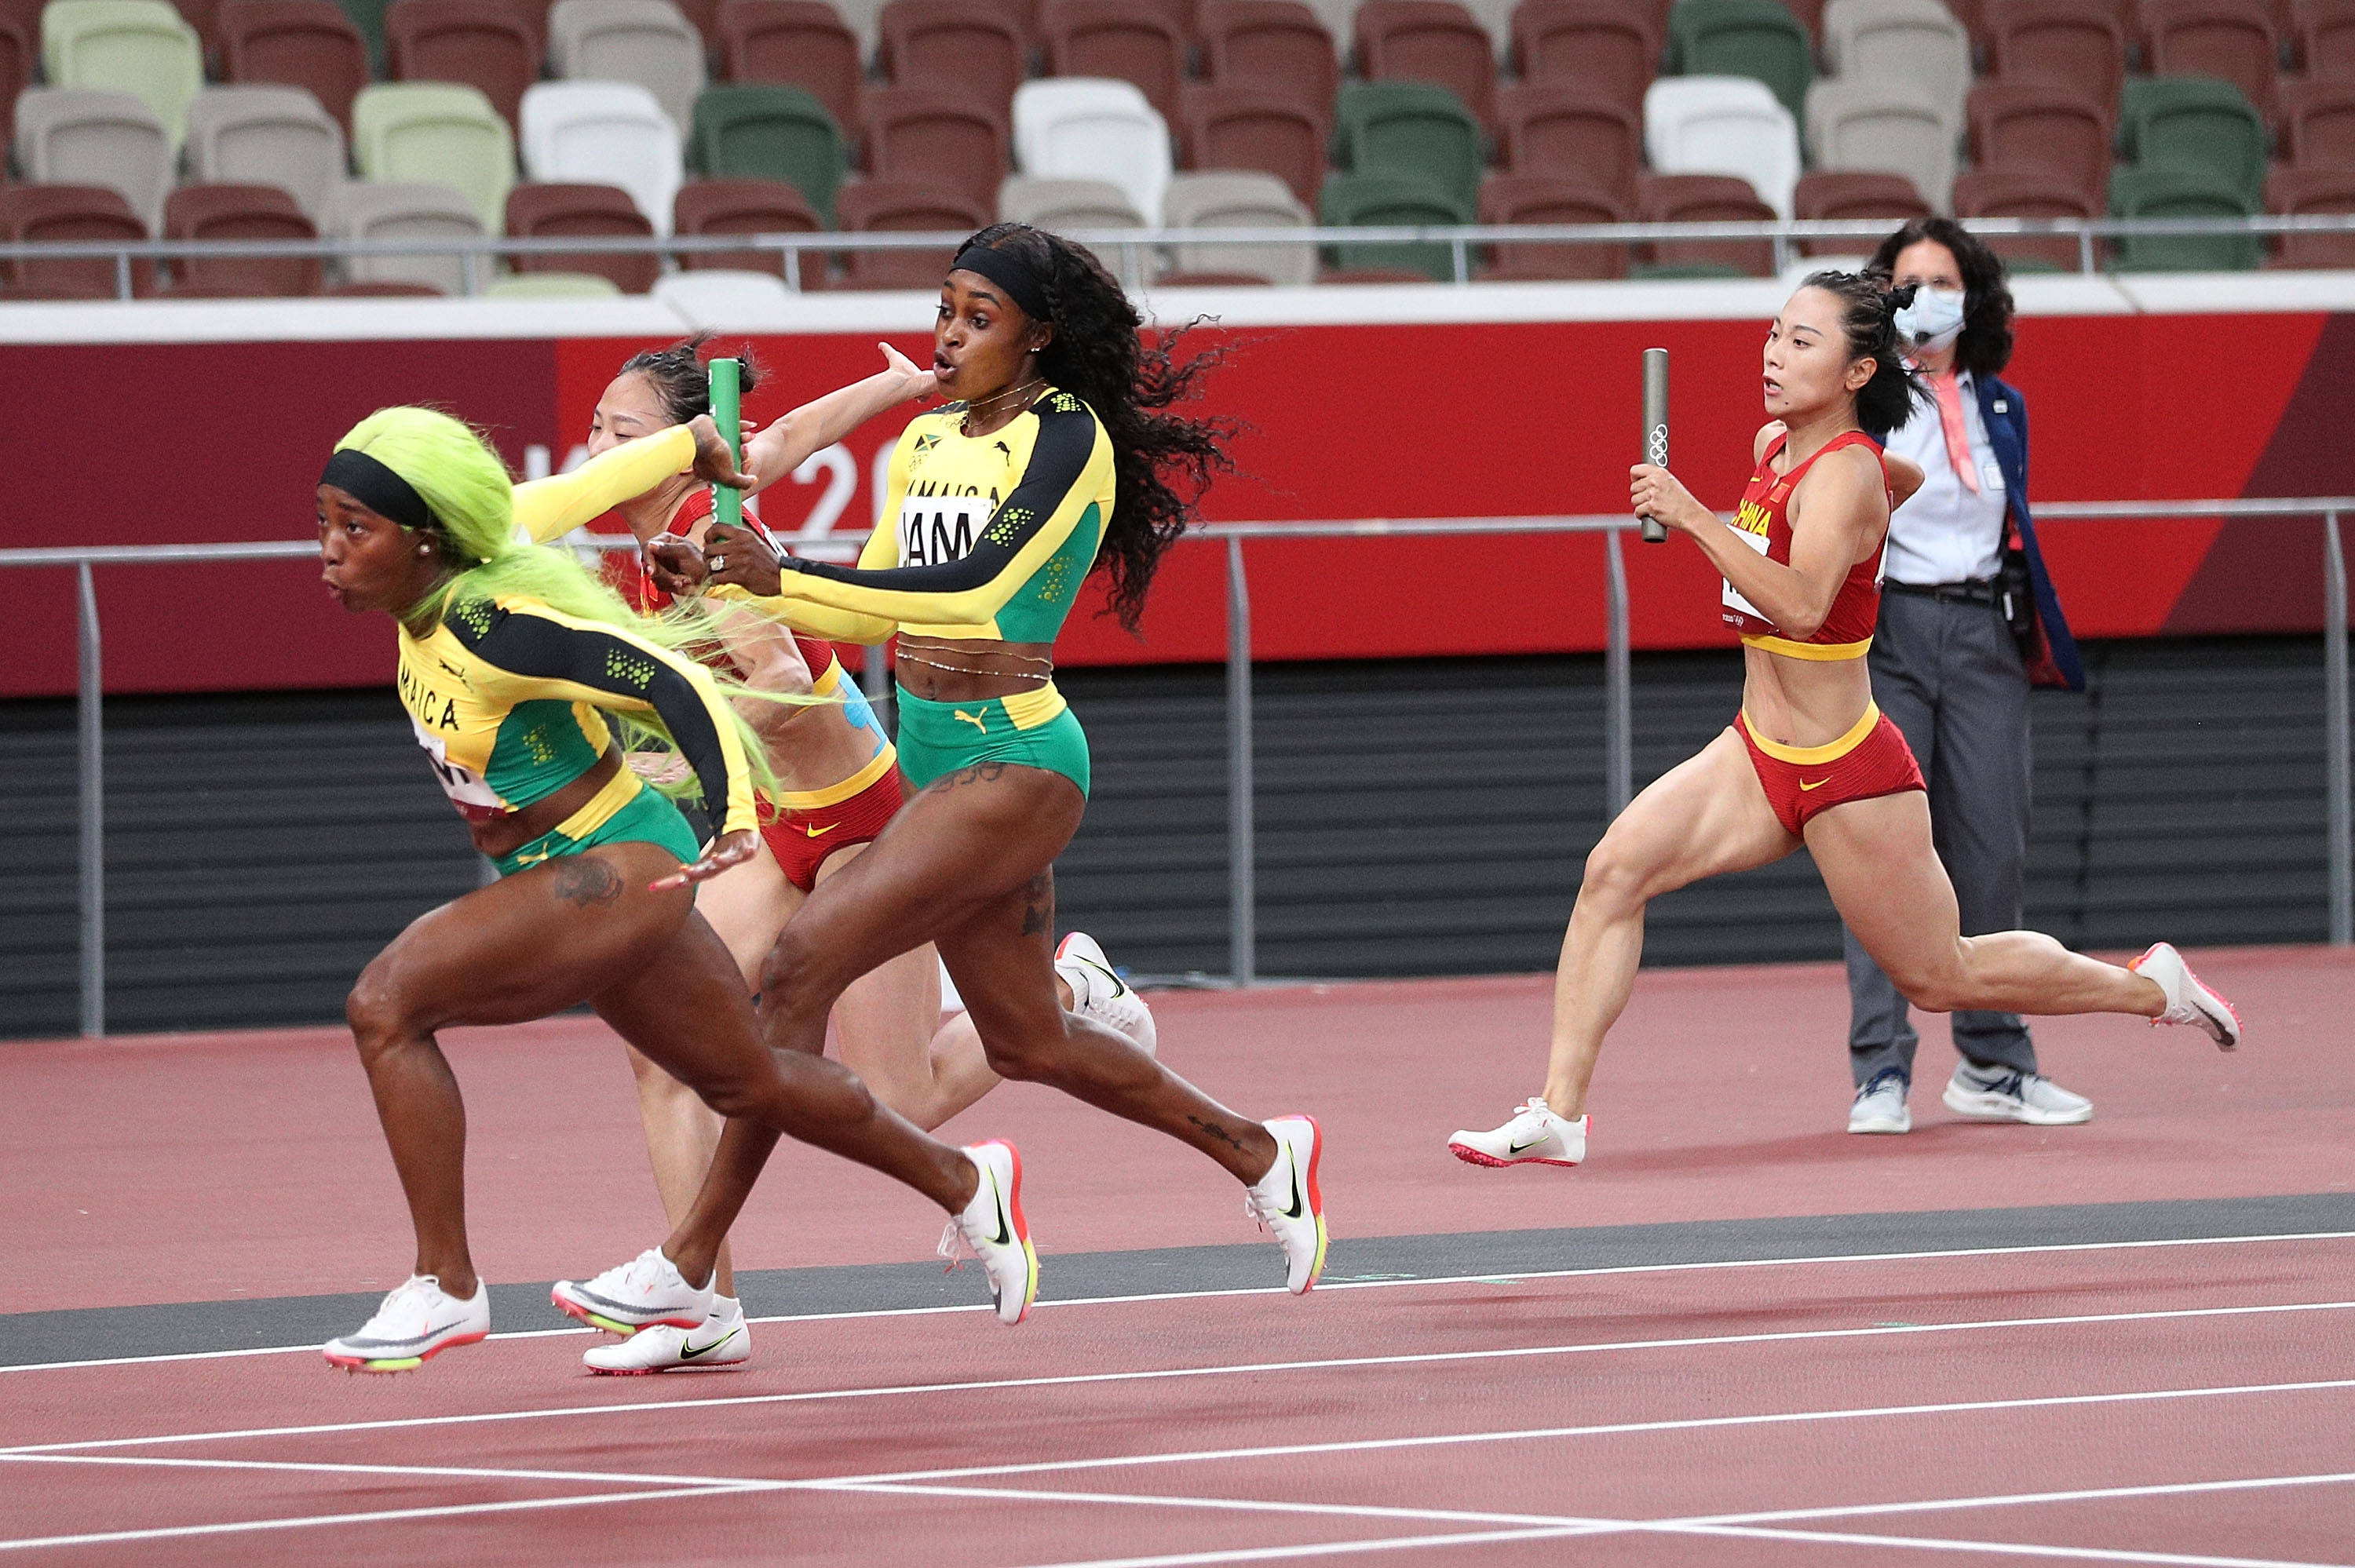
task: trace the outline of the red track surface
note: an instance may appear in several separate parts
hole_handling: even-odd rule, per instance
[[[0,1373],[0,1542],[62,1561],[940,1562],[1250,1561],[1412,1541],[1412,1562],[1728,1564],[2051,1557],[2078,1561],[2331,1563],[2355,1560],[2355,1239],[2272,1240],[1691,1268],[1046,1307],[1014,1331],[977,1310],[759,1325],[750,1370],[616,1382],[580,1375],[580,1335],[498,1340],[390,1380],[331,1375],[307,1352]],[[1579,1172],[1469,1171],[1439,1150],[1448,1128],[1497,1117],[1534,1081],[1543,987],[1523,980],[1158,999],[1166,1050],[1211,1088],[1263,1113],[1304,1105],[1327,1125],[1327,1189],[1339,1236],[1817,1213],[2329,1191],[2349,1183],[2355,1056],[2343,1048],[2355,964],[2314,951],[2197,958],[2251,1025],[2242,1054],[2112,1019],[2039,1026],[2047,1068],[2098,1103],[2090,1127],[2051,1130],[1948,1125],[1934,1098],[1947,1053],[1925,1045],[1911,1138],[1848,1139],[1837,973],[1817,969],[1646,975],[1598,1084],[1595,1163]],[[185,1300],[356,1288],[401,1268],[407,1242],[356,1069],[327,1036],[16,1048],[0,1082],[13,1218],[7,1303]],[[456,1044],[474,1116],[476,1252],[498,1278],[539,1278],[619,1257],[656,1224],[618,1054],[570,1023]],[[1231,1191],[1185,1157],[1048,1097],[1006,1091],[966,1120],[1023,1139],[1044,1253],[1247,1239]],[[937,1219],[874,1180],[795,1153],[741,1235],[751,1266],[920,1256]]]

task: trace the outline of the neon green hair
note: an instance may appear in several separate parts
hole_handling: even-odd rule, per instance
[[[336,450],[358,450],[392,470],[422,498],[444,540],[443,555],[457,567],[401,619],[441,618],[453,604],[510,596],[535,600],[569,617],[611,626],[693,660],[714,645],[717,636],[699,609],[683,607],[658,617],[642,616],[567,551],[517,539],[513,514],[513,480],[485,437],[442,411],[415,406],[381,408],[358,423],[337,443]],[[654,715],[602,710],[628,750],[647,750],[649,741],[674,749],[669,734]],[[771,792],[779,787],[762,742],[745,721],[730,710],[757,786]],[[755,690],[708,670],[724,694],[794,705],[825,701]],[[692,797],[698,786],[690,780],[658,787],[667,793]]]

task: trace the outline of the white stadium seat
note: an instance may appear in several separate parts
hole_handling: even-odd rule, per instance
[[[207,87],[190,102],[185,157],[193,178],[208,183],[268,183],[287,190],[315,224],[321,218],[335,190],[345,181],[348,160],[341,127],[306,88],[273,85]]]
[[[795,296],[774,273],[715,269],[681,271],[659,279],[651,293],[656,301],[682,313],[696,324],[725,330],[766,327],[792,307]]]
[[[996,212],[1000,221],[1017,221],[1057,232],[1146,228],[1146,223],[1122,188],[1106,181],[1013,175],[1000,185]]]
[[[107,185],[118,189],[152,232],[159,227],[164,201],[174,182],[171,137],[155,111],[134,94],[110,90],[50,87],[25,89],[17,98],[14,116],[16,158],[26,178],[42,182]]]
[[[1263,172],[1185,173],[1175,176],[1165,196],[1165,221],[1168,227],[1187,228],[1276,228],[1310,227],[1311,216],[1282,178]],[[1275,285],[1305,286],[1314,281],[1317,265],[1315,249],[1311,246],[1190,244],[1173,247],[1174,270],[1195,273],[1239,273],[1261,276]]]
[[[415,240],[480,238],[485,233],[476,205],[467,194],[449,185],[420,183],[376,183],[357,181],[345,183],[330,197],[321,230],[325,237],[375,240]],[[465,293],[465,265],[459,254],[417,254],[357,257],[340,263],[346,280],[366,282],[410,282],[427,284],[454,297]],[[476,260],[477,281],[487,284],[496,269],[495,259],[484,255]]]
[[[1964,121],[1964,105],[1972,82],[1970,38],[1966,29],[1939,0],[1829,0],[1822,17],[1826,61],[1831,74],[1850,79],[1883,81],[1909,80],[1922,87],[1953,130],[1959,132]]]
[[[605,81],[541,81],[526,90],[520,111],[524,166],[530,179],[540,182],[607,184],[626,190],[660,236],[670,233],[676,195],[682,182],[681,139],[677,129],[649,90],[633,83]]]
[[[563,79],[630,81],[649,89],[684,136],[691,125],[694,101],[706,84],[705,44],[702,36],[669,0],[557,0],[548,14],[549,53],[554,74]]]
[[[1949,211],[1956,167],[1955,132],[1922,89],[1911,81],[1824,78],[1812,84],[1806,101],[1808,140],[1817,167],[1827,170],[1890,172],[1906,175],[1935,210]]]
[[[1764,201],[1785,219],[1791,216],[1793,191],[1802,169],[1796,123],[1764,82],[1748,77],[1686,76],[1657,79],[1646,92],[1644,109],[1646,151],[1656,173],[1722,175],[1747,179]]]
[[[1138,88],[1128,81],[1092,78],[1060,78],[1028,81],[1017,90],[1013,102],[1013,150],[1019,171],[1029,175],[1105,180],[1120,187],[1147,223],[1159,223],[1164,193],[1172,175],[1171,143],[1167,125]]]

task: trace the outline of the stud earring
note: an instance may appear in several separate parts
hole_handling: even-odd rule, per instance
[[[418,546],[418,553],[421,556],[429,555],[432,553],[433,546],[430,543]]]

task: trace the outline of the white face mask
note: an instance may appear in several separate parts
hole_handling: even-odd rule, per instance
[[[1893,322],[1902,344],[1914,352],[1943,352],[1956,341],[1965,323],[1966,292],[1925,287],[1917,288],[1913,302],[1895,313]]]

